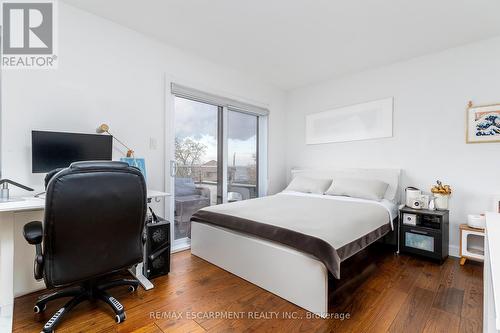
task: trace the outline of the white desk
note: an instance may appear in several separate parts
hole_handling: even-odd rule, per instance
[[[18,262],[19,253],[14,253],[14,244],[16,239],[22,239],[21,230],[24,224],[33,220],[43,220],[45,202],[45,198],[24,197],[19,201],[0,202],[0,333],[7,332],[11,332],[12,328],[13,311],[15,284],[25,283],[23,292],[28,293],[44,287],[43,281],[36,282],[33,277],[32,270],[32,266],[24,267],[26,261]],[[138,279],[145,288],[149,289],[153,287],[151,283],[142,275],[142,264],[136,268],[135,274]],[[170,194],[158,191],[148,190],[148,198],[157,198],[169,196]],[[31,257],[31,262],[34,258],[34,248],[26,243],[25,249],[30,251]],[[15,257],[17,266],[14,265]]]

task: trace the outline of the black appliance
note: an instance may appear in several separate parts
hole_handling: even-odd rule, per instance
[[[32,173],[45,173],[55,169],[68,167],[73,162],[83,161],[112,160],[112,136],[108,135],[88,134],[57,132],[37,131],[32,131]]]
[[[170,257],[171,247],[170,226],[170,222],[162,218],[157,216],[151,211],[152,213],[150,220],[146,225],[146,239],[144,255],[144,263],[143,274],[149,279],[168,274],[170,270]]]

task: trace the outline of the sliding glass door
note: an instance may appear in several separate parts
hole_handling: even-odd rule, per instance
[[[227,114],[227,201],[230,202],[254,198],[258,197],[258,117],[253,115],[231,110],[229,110]]]
[[[172,195],[168,205],[170,220],[172,221],[173,249],[187,248],[190,244],[191,230],[191,218],[194,213],[207,206],[256,198],[266,193],[266,162],[267,150],[265,133],[267,133],[267,110],[248,104],[172,84],[171,93],[167,99],[167,155],[170,161],[170,177],[167,177],[166,184]]]
[[[222,186],[219,175],[219,127],[220,107],[176,97],[174,102],[175,114],[175,168],[174,191],[174,240],[189,238],[191,233],[190,222],[191,216],[198,210],[204,207],[216,204],[220,201],[219,196]]]

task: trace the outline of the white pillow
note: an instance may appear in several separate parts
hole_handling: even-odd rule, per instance
[[[378,180],[387,183],[388,187],[383,198],[395,203],[395,204],[399,203],[400,197],[400,178],[402,173],[402,169],[374,169],[352,168],[341,168],[331,167],[327,169],[292,169],[291,171],[293,176],[300,176],[298,175],[309,177],[327,179],[336,179],[337,177],[361,179]]]
[[[332,182],[332,179],[317,179],[301,176],[296,176],[289,184],[285,191],[292,191],[308,193],[320,194],[324,194]]]
[[[345,196],[364,199],[380,201],[384,198],[385,193],[388,187],[387,183],[377,180],[359,179],[353,178],[349,178],[335,177],[331,185],[325,194],[330,195],[334,195]]]

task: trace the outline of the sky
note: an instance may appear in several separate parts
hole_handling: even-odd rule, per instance
[[[175,97],[175,125],[176,137],[181,140],[188,137],[207,146],[207,150],[204,158],[204,162],[211,160],[217,160],[217,119],[218,107],[181,98]],[[245,166],[254,163],[253,155],[256,151],[256,139],[257,117],[238,112],[230,111],[228,115],[228,164],[232,165],[234,153],[236,153],[236,165]]]

